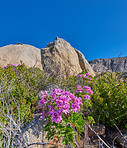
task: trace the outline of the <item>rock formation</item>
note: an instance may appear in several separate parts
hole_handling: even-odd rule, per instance
[[[20,64],[20,60],[24,62],[27,67],[34,67],[34,66],[38,67],[42,70],[41,58],[40,49],[36,48],[32,46],[23,44],[18,44],[20,45],[8,45],[0,48],[0,67],[3,67],[7,65],[8,64]]]
[[[46,48],[42,49],[41,52],[42,62],[43,70],[46,72],[55,74],[60,75],[58,74],[69,75],[77,74],[83,71],[84,70],[94,76],[95,74],[95,73],[88,62],[87,61],[81,52],[71,46],[68,42],[63,39],[56,37],[56,38],[55,42],[50,42],[52,43],[47,44]]]
[[[117,58],[113,58],[103,59],[98,59],[90,61],[89,62],[92,67],[94,71],[99,72],[108,72],[106,71],[115,72],[127,72],[127,57],[121,57]]]
[[[7,65],[8,64],[20,64],[20,60],[24,62],[27,67],[38,67],[45,72],[57,75],[62,75],[60,74],[66,75],[66,76],[80,73],[84,70],[89,73],[93,76],[95,75],[95,73],[88,62],[87,61],[82,53],[76,49],[71,46],[68,42],[63,39],[56,37],[56,39],[55,41],[48,44],[47,44],[46,48],[42,49],[41,50],[32,46],[28,45],[21,44],[15,45],[11,45],[5,46],[0,48],[0,67],[3,67]]]

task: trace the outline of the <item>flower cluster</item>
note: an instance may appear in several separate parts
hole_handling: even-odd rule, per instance
[[[11,66],[16,67],[20,65],[22,64],[15,65],[17,64],[11,64]],[[4,70],[5,69],[9,66],[7,65],[8,66],[4,66]]]
[[[88,76],[90,76],[90,74],[88,73],[84,74],[86,75],[82,74],[78,74],[77,77],[81,78],[85,78],[85,79],[90,81],[85,81],[89,83],[94,83],[92,82],[92,78]]]
[[[115,81],[119,82],[118,81],[124,82],[123,81],[125,80],[121,79],[120,79]]]
[[[90,99],[90,96],[88,94],[93,95],[91,94],[93,94],[93,92],[89,86],[84,86],[83,89],[81,85],[78,85],[76,91],[75,89],[75,93],[83,93],[81,92],[88,93],[86,94],[88,95],[84,95],[84,99],[88,99],[86,100]]]
[[[80,111],[80,105],[84,105],[82,103],[82,98],[76,96],[68,91],[66,91],[63,89],[54,89],[50,97],[48,97],[48,95],[47,91],[41,93],[41,98],[42,98],[39,102],[39,106],[43,107],[41,108],[43,109],[41,118],[44,119],[45,119],[45,117],[49,115],[50,117],[51,115],[51,121],[57,123],[59,123],[62,119],[62,117],[63,115],[68,116],[71,112],[75,113]]]

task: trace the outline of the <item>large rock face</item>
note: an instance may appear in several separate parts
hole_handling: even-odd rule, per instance
[[[20,64],[20,60],[24,62],[27,67],[38,67],[45,72],[47,72],[53,74],[60,75],[62,74],[67,76],[68,75],[78,74],[84,70],[89,73],[93,76],[95,75],[95,73],[88,62],[87,61],[82,53],[76,49],[71,46],[68,42],[63,39],[56,37],[56,39],[55,41],[48,44],[47,44],[46,48],[42,49],[41,50],[32,46],[28,45],[11,45],[5,46],[0,48],[0,67],[3,67],[7,65],[8,64]]]
[[[34,66],[38,67],[42,70],[41,58],[40,49],[36,48],[32,46],[23,44],[24,45],[8,45],[0,48],[0,67],[3,67],[7,65],[8,64],[20,64],[20,60],[24,62],[27,67],[34,67]]]
[[[77,74],[79,73],[83,71],[81,70],[84,70],[94,76],[95,74],[95,73],[88,62],[87,61],[81,52],[80,52],[71,46],[68,42],[63,39],[56,37],[56,38],[55,42],[54,42],[47,44],[47,47],[41,50],[42,62],[43,70],[46,72],[55,74],[60,75],[58,74],[69,75]]]
[[[127,72],[127,57],[120,57],[118,58],[101,59],[98,59],[90,61],[89,62],[92,67],[94,71],[99,72],[108,72],[106,71],[115,72]]]

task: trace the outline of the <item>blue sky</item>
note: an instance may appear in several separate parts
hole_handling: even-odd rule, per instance
[[[121,56],[127,56],[127,0],[24,0],[20,1],[16,0],[1,0],[0,3],[0,47],[11,44],[15,44],[18,42],[25,44],[29,44],[39,48],[44,48],[47,43],[54,41],[56,36],[65,39],[75,48],[76,48],[82,52],[88,61],[91,60],[101,58],[109,58]]]

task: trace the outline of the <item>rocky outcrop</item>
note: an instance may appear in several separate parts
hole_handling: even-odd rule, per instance
[[[23,61],[27,67],[33,67],[35,66],[41,69],[42,70],[41,58],[40,49],[36,48],[32,46],[23,44],[18,44],[20,45],[8,45],[0,48],[0,67],[3,67],[7,65],[8,64],[16,64],[16,65],[20,64],[20,61]]]
[[[90,61],[89,62],[94,71],[99,72],[108,72],[106,71],[113,72],[126,72],[127,70],[127,57],[120,57],[118,58],[101,59],[98,59]]]
[[[43,143],[47,142],[47,141],[44,136],[45,134],[44,129],[43,131],[43,126],[45,123],[42,119],[41,120],[39,115],[38,117],[36,117],[33,121],[29,123],[25,129],[23,129],[22,133],[15,138],[14,145],[16,147],[26,147],[30,144],[37,143]],[[35,145],[31,145],[30,148],[40,148],[43,146],[39,145],[40,146]]]
[[[47,44],[46,48],[45,48],[41,50],[42,62],[43,70],[46,72],[58,75],[62,74],[65,75],[70,75],[77,74],[83,71],[84,70],[94,76],[95,74],[95,73],[88,62],[87,61],[81,52],[71,46],[68,42],[63,39],[56,37],[56,38],[55,42],[50,42],[52,43]]]
[[[14,144],[15,147],[18,148],[28,148],[26,147],[33,148],[43,148],[41,147],[46,148],[65,148],[64,144],[63,146],[62,144],[62,140],[61,142],[62,138],[57,144],[57,146],[55,146],[55,140],[59,140],[57,139],[59,138],[55,139],[55,135],[53,139],[49,139],[49,141],[46,137],[47,133],[45,132],[43,128],[44,126],[47,122],[48,121],[45,121],[41,119],[40,120],[40,115],[36,117],[35,116],[34,120],[29,123],[25,129],[23,129],[22,133],[18,134],[15,139]],[[71,148],[70,146],[66,146],[66,147],[67,148]]]
[[[63,39],[56,37],[55,41],[47,44],[46,48],[41,49],[41,50],[32,46],[23,44],[14,45],[10,45],[6,46],[0,48],[0,67],[3,67],[7,65],[8,64],[20,64],[20,61],[23,61],[27,67],[37,67],[44,71],[44,72],[49,73],[56,75],[62,75],[60,74],[66,75],[66,76],[80,73],[84,70],[89,73],[93,76],[95,75],[95,73],[88,62],[87,61],[82,53],[76,49],[71,46],[68,42]]]
[[[42,143],[44,146],[44,148],[48,148],[48,146],[51,147],[49,146],[53,147],[53,145],[50,144],[53,143],[55,144],[55,137],[51,140],[52,139],[48,140],[47,141],[46,134],[48,134],[44,131],[43,126],[48,122],[41,119],[40,120],[40,115],[36,117],[35,116],[34,120],[29,123],[25,129],[23,129],[22,134],[17,136],[17,138],[15,138],[15,142],[14,146],[16,147],[20,147],[21,145],[21,148],[24,147],[24,148],[29,146],[29,148],[42,148]],[[84,144],[89,147],[89,146],[94,148],[98,148],[99,144],[99,142],[97,138],[95,138],[97,136],[95,135],[88,127],[84,129],[84,131],[81,135],[81,137],[79,141],[78,142],[79,148],[84,148]],[[104,135],[105,133],[105,126],[101,124],[100,124],[96,126],[90,126],[96,133],[96,134],[100,135]],[[62,137],[55,147],[53,148],[73,148],[71,147],[62,145]],[[95,139],[97,140],[95,141],[94,139]],[[89,143],[86,143],[87,142]]]

